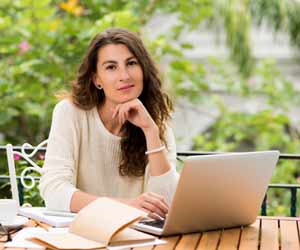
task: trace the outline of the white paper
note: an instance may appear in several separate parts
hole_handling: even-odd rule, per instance
[[[69,228],[49,228],[48,232],[55,233],[60,233],[58,234],[65,233],[69,232]]]
[[[40,227],[27,227],[25,228],[24,228],[18,232],[16,234],[11,242],[8,242],[4,244],[4,247],[21,248],[40,249],[42,250],[46,248],[33,242],[25,239],[35,236],[36,234],[46,232],[46,230]]]
[[[165,240],[161,240],[156,238],[155,240],[148,242],[142,243],[130,244],[119,246],[108,246],[107,249],[110,250],[120,250],[129,249],[137,247],[141,247],[154,245],[158,245],[165,244],[166,242]]]
[[[21,230],[13,237],[13,241],[5,243],[3,247],[20,248],[35,249],[42,250],[46,249],[46,248],[42,246],[26,239],[33,237],[41,233],[43,233],[47,232],[46,230],[40,227],[26,227]],[[119,250],[130,249],[136,247],[141,247],[155,245],[165,244],[166,242],[165,240],[155,239],[155,240],[148,242],[142,243],[130,244],[119,246],[108,246],[107,249],[110,250]],[[56,234],[57,233],[59,234],[68,232],[68,228],[49,228],[48,232]]]
[[[46,210],[46,208],[42,207],[21,207],[19,210],[19,214],[25,217],[34,219],[45,223],[54,227],[68,227],[70,224],[74,219],[74,217],[56,216],[45,215],[44,213]]]

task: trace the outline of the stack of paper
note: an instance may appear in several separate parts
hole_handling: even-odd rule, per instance
[[[39,244],[34,243],[31,241],[26,239],[32,238],[40,234],[41,234],[45,233],[44,229],[37,227],[28,227],[21,230],[13,237],[13,241],[5,243],[3,247],[14,248],[22,248],[38,250],[43,250],[47,248],[43,246]],[[166,241],[158,239],[155,240],[151,242],[149,242],[133,244],[127,244],[119,246],[108,246],[107,249],[112,250],[117,250],[128,249],[136,247],[141,247],[146,246],[157,245],[166,243]],[[48,231],[52,234],[60,234],[68,232],[68,228],[53,228]]]
[[[147,215],[145,212],[108,198],[99,198],[81,210],[70,224],[70,228],[65,230],[53,229],[48,232],[44,231],[36,234],[30,238],[31,241],[51,249],[93,249],[111,247],[120,247],[132,245],[141,244],[151,245],[160,244],[164,242],[157,239],[154,236],[137,231],[128,227],[130,225],[141,219]]]

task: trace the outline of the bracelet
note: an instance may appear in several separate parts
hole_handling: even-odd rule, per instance
[[[161,147],[146,151],[145,154],[147,155],[159,152],[164,150],[165,148],[164,144],[162,147],[161,145]]]

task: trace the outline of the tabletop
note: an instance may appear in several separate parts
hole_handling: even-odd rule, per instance
[[[231,229],[218,230],[209,232],[188,234],[169,237],[163,237],[167,242],[167,244],[155,246],[134,248],[134,250],[190,250],[194,249],[199,250],[248,250],[253,249],[264,250],[293,250],[300,249],[300,236],[299,232],[300,222],[300,218],[282,217],[258,217],[255,223],[250,226]],[[2,243],[0,243],[0,250],[7,250],[10,248],[4,248]]]
[[[143,248],[143,250],[149,249],[153,250],[188,250],[192,249],[201,250],[252,250],[256,249],[261,250],[293,250],[300,249],[300,236],[299,232],[300,222],[300,218],[282,217],[258,217],[255,223],[251,226],[200,233],[189,234],[172,237],[162,238],[167,240],[167,244],[158,246],[154,248]]]

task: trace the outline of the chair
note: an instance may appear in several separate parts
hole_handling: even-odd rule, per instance
[[[20,207],[20,201],[19,196],[17,179],[15,165],[15,160],[14,156],[16,155],[19,156],[28,162],[30,165],[23,170],[20,177],[21,184],[27,189],[32,189],[35,185],[35,178],[29,175],[26,176],[26,175],[28,171],[35,171],[39,173],[40,175],[42,172],[42,168],[37,165],[32,159],[39,150],[40,149],[47,144],[48,140],[44,140],[44,141],[39,144],[39,145],[35,147],[31,145],[28,143],[24,143],[21,148],[20,151],[14,150],[12,145],[7,143],[6,148],[7,158],[9,171],[10,183],[11,183],[12,197],[15,201],[16,200]],[[25,178],[29,179],[30,180],[30,184],[29,185],[25,183]],[[26,150],[32,150],[32,152],[27,154]]]

